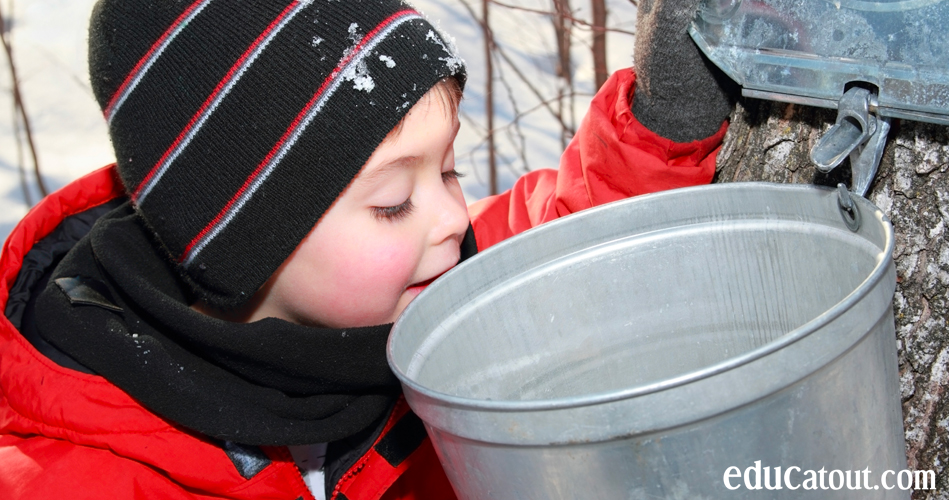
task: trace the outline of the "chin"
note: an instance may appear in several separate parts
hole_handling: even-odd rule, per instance
[[[395,322],[413,299],[417,296],[419,292],[412,293],[407,290],[403,295],[401,299],[390,317],[390,322]]]

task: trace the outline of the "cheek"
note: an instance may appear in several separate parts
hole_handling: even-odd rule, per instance
[[[374,238],[370,240],[355,238],[339,240],[334,251],[326,253],[322,272],[326,288],[319,290],[321,315],[324,323],[337,326],[359,326],[389,322],[405,288],[413,277],[419,260],[419,252],[410,242],[396,238]]]
[[[344,259],[338,267],[338,278],[351,281],[346,288],[359,292],[400,290],[406,286],[413,275],[417,264],[418,252],[407,242],[396,239],[388,240],[362,241],[349,246]]]

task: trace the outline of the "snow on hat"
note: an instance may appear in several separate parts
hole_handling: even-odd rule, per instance
[[[412,7],[399,0],[101,0],[94,9],[89,34],[89,64],[93,90],[108,123],[120,175],[135,208],[173,258],[198,296],[216,307],[234,307],[246,301],[273,274],[361,169],[378,145],[414,105],[439,80],[453,75],[464,85],[465,69],[452,44]]]

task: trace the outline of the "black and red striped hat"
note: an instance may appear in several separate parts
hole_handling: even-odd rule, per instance
[[[454,75],[464,85],[465,68],[450,42],[412,7],[399,0],[101,0],[93,11],[89,35],[91,84],[107,121],[121,177],[138,211],[179,266],[199,297],[218,308],[242,304],[272,275],[356,175],[379,144],[413,106],[440,79]]]

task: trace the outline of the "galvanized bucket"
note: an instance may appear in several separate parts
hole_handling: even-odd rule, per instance
[[[815,498],[909,498],[905,491],[880,487],[880,473],[906,469],[892,306],[895,283],[892,227],[881,211],[863,198],[815,186],[750,183],[714,185],[666,192],[614,203],[557,220],[497,245],[452,270],[413,301],[395,325],[388,347],[389,363],[402,382],[409,405],[424,422],[457,494],[464,499]],[[805,491],[806,471],[822,469],[821,489]],[[867,489],[853,490],[853,470]],[[851,483],[839,485],[848,470]]]

